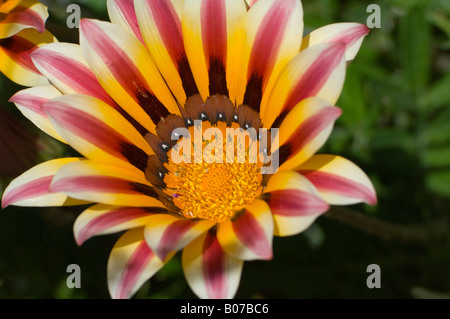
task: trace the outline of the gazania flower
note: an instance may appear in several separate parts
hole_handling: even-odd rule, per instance
[[[85,157],[57,159],[35,167],[12,182],[3,196],[2,205],[42,206],[92,204],[76,221],[74,231],[77,243],[81,244],[93,236],[125,231],[112,250],[108,264],[109,293],[115,298],[129,298],[178,251],[182,251],[182,265],[187,282],[195,293],[201,298],[231,298],[237,292],[244,260],[272,259],[272,236],[288,236],[302,232],[332,205],[376,202],[375,191],[367,176],[356,165],[341,157],[332,155],[314,155],[326,141],[341,110],[334,106],[343,86],[347,62],[354,58],[368,29],[362,25],[350,23],[331,25],[315,31],[303,39],[303,16],[301,2],[297,0],[260,0],[247,3],[242,0],[144,0],[140,1],[110,0],[108,6],[112,23],[82,19],[79,44],[51,44],[37,50],[32,56],[35,65],[53,84],[20,91],[12,99],[28,118],[50,135],[70,145]],[[228,142],[230,128],[246,130],[266,128],[270,137],[266,143],[261,135],[248,138],[249,144],[239,146],[227,155],[219,150],[240,143]],[[262,174],[269,156],[279,159],[279,170],[270,174]],[[261,151],[256,161],[228,162],[240,154],[248,159],[254,146]],[[225,142],[213,137],[223,134],[227,136]],[[175,159],[182,150],[186,160]],[[179,135],[180,129],[190,135]]]
[[[40,74],[31,60],[30,55],[37,47],[57,41],[52,34],[45,29],[45,23],[48,16],[47,7],[35,0],[4,0],[0,2],[0,72],[5,74],[9,79],[21,85],[28,86],[47,84],[48,80]]]

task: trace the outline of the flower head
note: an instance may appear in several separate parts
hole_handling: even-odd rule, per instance
[[[239,283],[244,260],[272,259],[272,236],[287,236],[301,233],[332,205],[376,202],[375,191],[369,179],[355,164],[338,156],[314,155],[326,141],[341,110],[335,106],[344,82],[346,63],[354,58],[368,29],[362,25],[351,23],[333,25],[317,30],[303,39],[303,14],[300,0],[264,0],[245,2],[241,0],[142,0],[110,0],[108,6],[112,23],[89,20],[81,21],[80,44],[50,44],[35,51],[32,56],[35,66],[52,84],[23,90],[11,99],[33,122],[50,135],[71,146],[85,157],[58,159],[39,165],[13,181],[3,196],[2,205],[43,206],[93,204],[75,221],[74,232],[79,245],[94,236],[127,230],[112,250],[108,264],[108,282],[111,295],[116,298],[128,298],[181,249],[183,270],[191,289],[201,298],[229,298],[235,296]],[[245,137],[239,142],[241,132]]]
[[[41,75],[31,60],[30,54],[40,46],[57,41],[52,34],[45,29],[45,23],[48,16],[47,7],[35,0],[4,0],[0,2],[0,72],[4,74],[13,81],[21,85],[28,86],[47,84],[48,80]]]

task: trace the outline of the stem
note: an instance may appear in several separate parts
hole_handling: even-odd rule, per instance
[[[421,243],[449,237],[450,233],[450,228],[448,222],[435,223],[431,224],[409,225],[400,225],[378,219],[361,213],[345,207],[333,207],[325,216],[377,236],[387,240],[394,240],[412,243]]]

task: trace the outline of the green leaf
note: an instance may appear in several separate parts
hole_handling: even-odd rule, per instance
[[[426,151],[423,158],[426,166],[436,168],[450,167],[450,148],[446,147],[441,147],[443,148],[435,149],[430,149]]]
[[[426,109],[427,111],[431,111],[438,107],[443,106],[450,103],[450,74],[447,75],[437,81],[427,93],[426,91],[419,101],[419,104],[422,109]]]
[[[445,171],[433,172],[427,175],[426,180],[426,187],[433,192],[440,195],[450,198],[450,170]]]

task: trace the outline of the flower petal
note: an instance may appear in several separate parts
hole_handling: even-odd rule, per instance
[[[108,12],[111,22],[115,24],[120,26],[131,33],[139,40],[143,42],[141,31],[140,31],[136,15],[134,0],[107,0],[107,6]]]
[[[74,233],[77,244],[81,245],[89,239],[96,236],[115,233],[131,229],[145,226],[149,221],[153,213],[162,212],[167,210],[160,208],[147,208],[125,207],[121,207],[98,204],[89,208],[79,215],[74,225]]]
[[[84,59],[79,45],[67,43],[53,43],[40,48],[34,51],[31,56],[34,63],[38,70],[50,80],[52,84],[60,90],[64,94],[85,94],[99,99],[116,108],[116,104],[101,86],[96,77]]]
[[[279,130],[280,138],[279,143],[280,147],[278,155],[279,155],[280,170],[291,170],[307,160],[314,154],[324,145],[331,133],[336,119],[341,115],[342,111],[338,108],[330,105],[328,101],[317,97],[312,97],[302,101],[290,111],[281,125]]]
[[[114,109],[102,101],[95,98],[84,95],[65,95],[44,103],[43,109],[48,115],[53,125],[69,144],[84,156],[90,159],[104,161],[120,165],[124,163],[131,164],[139,170],[144,171],[147,166],[148,156],[153,153],[149,145],[138,131]]]
[[[331,205],[347,205],[365,202],[371,205],[375,205],[377,201],[376,192],[370,180],[364,172],[357,166],[348,160],[338,156],[330,155],[316,155],[300,166],[296,168],[296,171],[303,175],[313,183],[322,197]]]
[[[148,130],[154,133],[156,125],[164,118],[171,113],[179,114],[179,109],[164,81],[143,44],[120,27],[113,24],[94,20],[82,19],[80,30],[80,41],[83,54],[86,60],[98,78],[102,86],[119,105]]]
[[[188,61],[183,41],[183,37],[181,27],[181,18],[180,16],[183,2],[175,0],[170,1],[164,0],[142,0],[136,2],[136,6],[137,18],[147,47],[154,61],[168,85],[180,104],[184,105],[187,96],[191,96],[199,93],[190,67]]]
[[[357,23],[335,23],[320,28],[313,31],[303,39],[302,46],[302,50],[314,45],[325,43],[343,42],[346,46],[346,51],[345,55],[346,61],[351,61],[354,59],[360,48],[364,37],[371,31],[366,25]]]
[[[169,253],[179,251],[209,229],[214,226],[214,222],[210,221],[187,220],[164,214],[160,214],[151,217],[145,229],[145,236],[147,243],[158,256],[159,258],[164,260],[169,254]]]
[[[241,22],[246,13],[245,1],[237,0],[185,0],[182,16],[182,29],[187,56],[200,93],[204,100],[209,96],[217,94],[228,95],[229,91],[234,89],[234,84],[237,69],[236,60],[237,49],[235,45],[238,40],[239,35],[242,34],[241,26]]]
[[[53,192],[62,192],[74,198],[110,205],[138,207],[165,207],[156,199],[157,194],[151,185],[147,182],[142,174],[138,174],[136,171],[113,165],[101,162],[85,160],[83,161],[69,164],[63,167],[55,176],[50,187]]]
[[[43,76],[42,76],[34,65],[31,59],[30,54],[40,46],[49,43],[55,42],[56,40],[50,32],[46,31],[44,33],[40,33],[34,29],[26,29],[9,38],[1,40],[0,51],[0,72],[6,75],[11,80],[23,86],[34,86],[48,84],[48,80]]]
[[[163,267],[168,260],[162,261],[153,253],[146,243],[143,234],[143,228],[129,230],[120,238],[113,248],[108,261],[108,286],[111,297],[117,299],[122,299],[131,298],[144,283]]]
[[[45,29],[45,23],[48,17],[48,11],[46,6],[34,0],[26,0],[24,1],[20,1],[15,8],[8,12],[2,12],[7,14],[6,18],[0,22],[0,39],[7,38],[12,36],[27,28],[33,28],[40,33],[43,33]],[[5,11],[6,7],[4,7],[2,11]]]
[[[238,288],[243,266],[243,261],[237,259],[227,254],[222,248],[218,240],[214,231],[210,231],[203,234],[184,249],[182,255],[182,262],[184,274],[189,285],[196,295],[201,298],[222,299],[226,299],[233,298],[236,293]]]
[[[51,191],[49,187],[54,176],[61,168],[68,164],[80,161],[78,158],[63,158],[49,161],[36,166],[21,175],[11,182],[4,192],[2,199],[2,208],[12,205],[16,206],[31,207],[35,206],[38,207],[63,206],[81,205],[88,203],[72,199],[65,194]]]
[[[56,131],[49,119],[47,114],[43,111],[42,107],[43,103],[47,101],[62,95],[53,85],[45,85],[41,86],[38,86],[20,91],[13,96],[9,102],[13,102],[26,118],[27,118],[40,129],[49,135],[62,142],[66,143],[62,137]]]
[[[295,58],[291,60],[281,72],[270,95],[267,108],[263,119],[264,127],[278,127],[289,111],[293,108],[301,101],[309,97],[317,96],[323,98],[328,101],[333,105],[336,103],[342,89],[344,82],[346,69],[345,52],[345,44],[341,43],[333,43],[331,44],[322,44],[310,47],[299,53]]]
[[[239,106],[242,102],[255,110],[264,114],[269,96],[281,71],[286,65],[300,51],[303,35],[303,13],[301,1],[295,0],[260,0],[250,8],[246,24],[247,36],[242,52],[238,52],[242,59],[239,75],[244,78],[239,82],[239,87],[247,91],[238,93],[237,100]]]
[[[265,190],[265,199],[269,205],[274,217],[275,224],[275,228],[274,232],[276,236],[289,236],[297,234],[305,230],[322,214],[326,212],[329,208],[328,204],[323,200],[311,182],[300,174],[292,171],[284,171],[275,174],[271,177]]]
[[[219,225],[217,236],[221,246],[226,252],[237,259],[248,260],[262,259],[267,260],[271,259],[273,255],[272,250],[272,244],[274,227],[274,223],[269,206],[263,200],[256,200],[243,212],[231,220]]]

